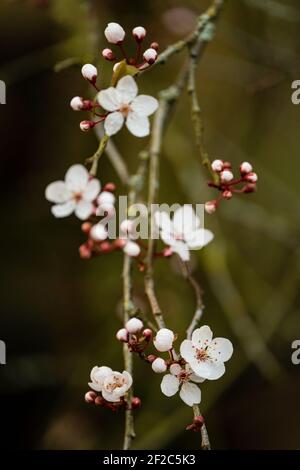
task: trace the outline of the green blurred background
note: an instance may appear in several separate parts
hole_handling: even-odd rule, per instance
[[[115,0],[0,0],[1,79],[7,82],[7,103],[0,108],[2,185],[2,280],[0,338],[7,343],[7,365],[0,366],[2,447],[25,449],[114,449],[122,447],[123,416],[84,403],[90,369],[96,364],[122,369],[121,345],[114,339],[114,333],[120,327],[122,254],[116,253],[89,261],[79,259],[78,246],[85,240],[75,217],[55,221],[44,198],[44,188],[49,182],[61,178],[71,164],[84,161],[96,149],[97,141],[93,133],[85,135],[77,128],[82,115],[70,111],[69,102],[74,95],[88,96],[88,87],[80,74],[80,65],[93,59],[96,50],[102,84],[108,84],[111,65],[100,58],[100,51],[107,46],[102,32],[108,21],[118,21],[128,30],[137,25],[146,26],[150,42],[157,39],[162,49],[193,30],[197,16],[210,4],[205,0],[151,0],[123,2]],[[291,81],[300,78],[300,6],[298,0],[231,0],[222,14],[214,41],[209,45],[199,67],[197,85],[205,119],[205,140],[211,156],[231,160],[236,168],[244,160],[252,161],[259,176],[258,192],[223,203],[215,216],[206,216],[206,226],[215,232],[215,241],[193,258],[194,275],[204,286],[206,310],[203,321],[209,324],[218,336],[230,337],[235,346],[235,353],[227,368],[227,372],[219,381],[203,383],[201,409],[205,416],[213,447],[219,449],[280,448],[295,449],[300,447],[299,367],[291,363],[291,342],[299,337],[299,170],[299,127],[300,107],[291,104]],[[147,372],[144,364],[135,360],[135,393],[143,398],[143,407],[136,412],[136,438],[133,448],[199,448],[199,435],[183,430],[191,420],[191,410],[176,397],[168,399],[160,393],[161,376]],[[184,95],[168,130],[162,152],[160,201],[170,203],[203,202],[216,196],[208,188],[193,140],[188,99]],[[158,293],[169,327],[183,333],[194,311],[194,298],[189,285],[181,278],[176,262],[157,261],[156,270]],[[155,95],[170,84],[184,58],[180,55],[138,79],[143,92]],[[145,140],[135,138],[123,129],[114,139],[132,171],[137,167],[137,152],[145,146]],[[99,168],[101,182],[117,181],[119,194],[126,193],[108,160],[104,157]],[[135,299],[144,310],[148,311],[141,275],[136,273]],[[55,65],[67,59],[70,66],[54,72]]]

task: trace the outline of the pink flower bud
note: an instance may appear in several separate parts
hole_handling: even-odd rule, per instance
[[[156,42],[152,42],[150,46],[150,48],[151,48],[157,51],[159,50],[159,44]]]
[[[216,200],[214,200],[206,202],[204,207],[206,212],[206,213],[211,214],[212,214],[216,211],[217,205]]]
[[[224,170],[220,173],[221,181],[225,183],[226,183],[230,182],[233,178],[233,173],[229,170],[225,169],[227,170]]]
[[[252,172],[253,168],[251,164],[247,162],[243,162],[240,166],[240,172],[243,176],[244,175],[248,173]]]
[[[94,403],[97,396],[97,394],[93,391],[88,391],[85,395],[85,401],[88,403]]]
[[[95,124],[93,121],[91,121],[85,120],[80,122],[80,128],[83,132],[87,132],[96,125]]]
[[[105,227],[102,223],[98,223],[94,225],[93,225],[90,231],[90,236],[93,240],[98,241],[102,241],[106,239],[108,235],[107,231]]]
[[[133,397],[131,401],[131,405],[133,409],[137,409],[137,408],[141,407],[141,399],[138,397]]]
[[[128,331],[124,328],[121,329],[117,331],[119,332],[116,333],[116,337],[119,341],[124,342],[128,342]]]
[[[221,172],[223,170],[224,166],[224,162],[222,160],[218,159],[217,159],[212,162],[211,167],[214,172]]]
[[[156,61],[157,57],[157,51],[151,47],[144,52],[143,57],[146,62],[151,65]]]
[[[143,331],[143,333],[142,334],[146,341],[150,341],[152,337],[153,333],[151,329],[147,328]]]
[[[163,359],[158,357],[152,363],[152,370],[156,373],[163,373],[167,370],[167,366],[164,360]]]
[[[133,318],[126,322],[125,327],[127,331],[131,334],[134,334],[140,331],[143,327],[143,323],[140,319],[133,317]]]
[[[228,190],[224,190],[222,194],[224,198],[229,200],[230,199],[232,198],[232,191]]]
[[[251,173],[246,174],[244,178],[246,180],[250,182],[251,183],[256,183],[258,179],[258,178],[257,174],[253,172],[249,172]]]
[[[90,64],[86,64],[82,66],[81,72],[83,77],[87,80],[93,83],[95,83],[96,82],[98,73],[96,68],[94,65]]]
[[[102,252],[107,253],[111,251],[111,246],[109,242],[105,241],[101,243],[100,247]]]
[[[157,357],[158,356],[152,355],[148,355],[147,358],[148,362],[153,363],[153,361],[155,361]]]
[[[113,44],[118,44],[122,43],[125,37],[125,32],[123,28],[117,23],[113,22],[109,22],[104,32],[107,41]]]
[[[105,48],[104,50],[103,48],[102,55],[106,60],[110,61],[114,61],[116,58],[116,57],[114,53],[111,49],[107,48]]]
[[[114,247],[117,249],[123,249],[126,244],[126,240],[119,238],[114,241]]]
[[[132,34],[133,36],[137,42],[142,42],[146,35],[146,29],[143,27],[141,26],[137,26],[139,27],[135,27],[132,31]]]
[[[78,96],[74,96],[70,102],[70,104],[71,108],[75,111],[81,111],[83,109],[84,105],[83,98]]]
[[[91,258],[91,252],[90,248],[85,244],[82,244],[79,248],[79,254],[82,259],[87,259]]]
[[[92,224],[89,222],[85,222],[81,225],[81,229],[83,233],[88,234],[89,234],[90,230],[91,230]]]
[[[114,192],[116,189],[116,185],[113,183],[108,183],[104,186],[103,191]]]
[[[255,191],[256,189],[256,183],[251,183],[247,184],[243,189],[243,192],[246,193],[251,193]]]

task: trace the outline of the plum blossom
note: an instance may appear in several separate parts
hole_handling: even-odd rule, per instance
[[[135,317],[132,317],[131,319],[126,322],[125,327],[128,332],[128,333],[133,334],[137,333],[142,330],[143,326],[143,322],[139,319]]]
[[[105,131],[107,135],[112,136],[118,132],[126,120],[126,125],[129,131],[134,135],[138,137],[143,137],[149,135],[150,129],[150,125],[148,117],[155,112],[158,106],[158,101],[153,97],[146,95],[141,95],[137,96],[138,90],[136,82],[130,75],[126,75],[119,80],[116,87],[110,87],[97,93],[97,99],[102,108],[110,112],[105,119],[104,124]]]
[[[92,370],[90,375],[91,381],[89,384],[90,388],[97,392],[101,392],[104,399],[110,402],[116,402],[120,401],[120,398],[124,396],[131,386],[132,384],[132,377],[127,371],[123,371],[122,373],[115,371],[108,367],[104,366],[100,367],[96,366]]]
[[[199,404],[201,400],[201,391],[195,383],[202,383],[205,379],[195,374],[187,363],[185,367],[181,367],[179,364],[172,364],[170,367],[170,374],[165,375],[161,383],[161,389],[164,394],[169,397],[175,395],[180,388],[179,394],[181,398],[188,406],[192,406],[195,404]]]
[[[125,37],[125,32],[121,25],[115,22],[109,22],[104,32],[107,41],[113,44],[118,44],[122,43]]]
[[[232,342],[225,338],[213,338],[213,334],[211,329],[206,325],[193,331],[192,339],[183,341],[180,347],[180,351],[181,355],[187,362],[196,374],[206,379],[215,380],[221,377],[225,372],[225,367],[224,362],[228,361],[231,357],[233,352]]]
[[[157,333],[155,338],[153,341],[155,347],[158,351],[162,352],[166,352],[172,349],[175,338],[174,332],[172,330],[165,328],[161,328]]]
[[[97,197],[100,191],[100,184],[99,180],[90,176],[90,175],[84,166],[80,164],[75,164],[69,168],[65,176],[65,181],[56,181],[47,185],[45,192],[45,196],[48,201],[55,203],[51,210],[54,216],[58,218],[69,216],[73,211],[77,217],[82,220],[86,220],[94,211],[95,207],[93,203]]]
[[[195,213],[191,205],[184,205],[176,210],[174,214],[173,220],[171,220],[169,215],[165,212],[155,212],[155,221],[156,225],[160,230],[161,237],[165,244],[169,245],[173,252],[177,253],[183,261],[188,261],[190,258],[190,250],[200,249],[209,243],[214,237],[213,233],[209,230],[200,227],[200,219]]]

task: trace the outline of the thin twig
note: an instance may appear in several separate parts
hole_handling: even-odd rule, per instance
[[[192,274],[190,268],[189,264],[186,262],[181,262],[181,264],[183,275],[188,281],[193,289],[195,294],[196,303],[196,307],[195,312],[190,324],[187,329],[186,334],[187,332],[187,339],[191,339],[192,333],[199,323],[204,311],[203,295],[203,291],[200,285],[196,280]]]
[[[94,155],[86,160],[86,163],[92,163],[91,169],[90,170],[90,174],[94,176],[97,174],[98,162],[100,158],[104,152],[109,139],[109,135],[104,134]]]
[[[209,437],[205,423],[203,423],[201,429],[201,450],[211,450],[211,447]],[[201,413],[198,405],[193,405],[193,408],[194,418],[198,417],[196,416],[201,416]]]

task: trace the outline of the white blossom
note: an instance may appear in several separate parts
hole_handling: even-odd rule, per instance
[[[93,82],[95,82],[97,78],[97,73],[98,75],[97,69],[94,65],[90,64],[86,64],[82,66],[81,72],[83,77],[87,80]]]
[[[191,205],[184,205],[175,211],[173,219],[172,221],[166,212],[155,212],[155,222],[160,231],[161,237],[165,244],[169,245],[173,252],[177,253],[183,261],[187,261],[190,259],[190,255],[189,251],[199,249],[208,244],[214,237],[213,233],[209,230],[200,227],[200,219],[195,213]]]
[[[157,350],[161,352],[165,352],[171,350],[173,346],[173,344],[175,337],[174,333],[171,329],[163,328],[158,331],[154,340],[153,341],[154,345]]]
[[[231,357],[233,352],[233,347],[231,342],[225,338],[217,338],[213,339],[213,334],[210,328],[206,325],[193,331],[192,339],[183,341],[180,347],[181,356],[186,360],[196,374],[204,378],[212,380],[220,378],[225,372],[225,367],[224,362],[228,361]]]
[[[130,75],[126,75],[119,80],[116,87],[109,87],[108,89],[102,90],[98,93],[97,98],[100,105],[106,110],[110,112],[105,119],[104,126],[106,134],[110,136],[116,134],[121,128],[125,122],[128,129],[132,134],[138,137],[143,137],[149,135],[150,129],[150,125],[148,117],[155,112],[158,106],[158,101],[153,97],[146,95],[141,95],[137,96],[138,90],[136,82]]]
[[[167,366],[165,361],[161,358],[158,357],[153,361],[151,365],[152,369],[155,373],[163,373],[167,370]]]
[[[107,41],[113,44],[117,44],[122,42],[124,40],[125,36],[125,32],[121,25],[118,25],[120,24],[113,22],[109,22],[104,32]]]
[[[134,317],[132,318],[126,322],[125,327],[127,331],[131,334],[134,334],[140,331],[143,327],[143,322],[139,319]]]
[[[91,379],[89,385],[94,391],[101,392],[104,399],[110,402],[116,402],[120,401],[120,398],[124,396],[132,384],[132,377],[127,371],[123,371],[122,373],[115,371],[108,367],[104,366],[101,367],[95,366],[92,370],[90,375]]]
[[[91,178],[88,172],[84,166],[80,164],[75,164],[70,167],[65,176],[65,181],[55,181],[47,186],[45,192],[45,196],[48,201],[55,203],[51,210],[54,216],[59,218],[67,216],[74,212],[77,217],[82,220],[86,220],[94,211],[94,206],[93,202],[98,196],[100,189],[100,184],[99,180],[95,178]]]
[[[192,406],[201,402],[201,391],[199,387],[191,382],[202,383],[205,379],[195,374],[188,364],[183,368],[178,364],[172,364],[170,367],[170,374],[165,375],[161,383],[161,390],[166,396],[170,397],[176,394],[180,390],[179,394],[181,398],[188,406]]]

